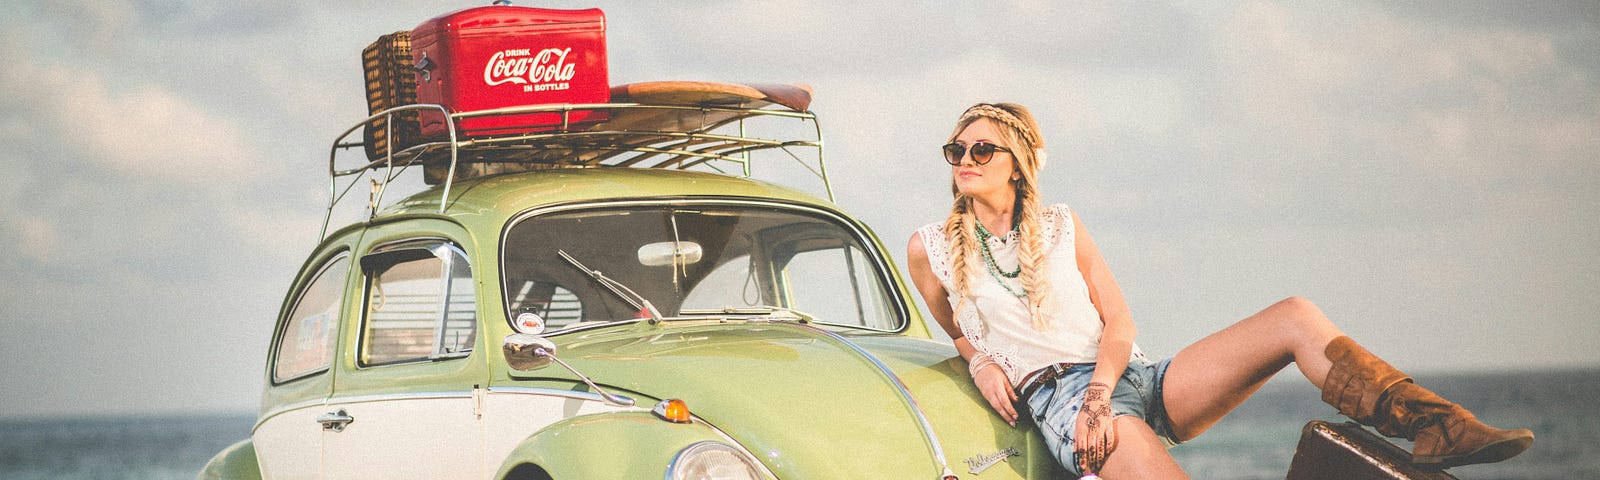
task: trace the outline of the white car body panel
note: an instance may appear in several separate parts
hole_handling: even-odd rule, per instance
[[[253,433],[252,439],[263,478],[296,480],[321,478],[322,451],[322,426],[315,420],[327,410],[319,403],[288,410],[272,416],[260,424]]]
[[[325,431],[323,439],[324,479],[351,479],[372,478],[403,479],[480,478],[486,476],[482,451],[483,422],[475,413],[470,391],[434,396],[401,395],[371,398],[335,399],[324,409],[331,412],[342,409],[354,420],[341,431]]]

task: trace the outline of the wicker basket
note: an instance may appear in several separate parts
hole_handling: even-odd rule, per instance
[[[410,31],[400,31],[380,37],[364,49],[362,55],[369,114],[375,114],[387,109],[416,103],[416,78],[412,63]],[[391,146],[395,152],[419,143],[419,124],[416,110],[410,110],[393,115],[393,125],[389,125],[388,117],[375,119],[364,126],[364,142],[367,158],[375,160],[383,157]],[[391,127],[393,138],[389,137]]]

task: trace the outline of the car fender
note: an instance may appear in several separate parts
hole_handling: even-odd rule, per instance
[[[262,478],[252,441],[247,439],[234,444],[226,448],[211,458],[197,476],[197,480],[250,479],[258,480]]]
[[[578,416],[552,424],[531,435],[517,445],[503,462],[494,478],[512,480],[607,478],[661,478],[667,467],[680,450],[694,443],[702,441],[717,441],[743,449],[719,431],[697,418],[686,424],[672,423],[640,410]]]

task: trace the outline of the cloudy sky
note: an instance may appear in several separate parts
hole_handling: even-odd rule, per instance
[[[1145,350],[1164,355],[1288,295],[1309,296],[1356,338],[1408,370],[1430,372],[1600,367],[1600,124],[1600,5],[1593,2],[1211,3],[1199,7],[1097,2],[767,2],[539,2],[540,6],[605,8],[613,83],[673,79],[809,83],[815,87],[840,204],[871,224],[901,260],[910,231],[944,216],[949,173],[936,152],[962,108],[979,101],[1021,101],[1039,116],[1050,151],[1045,196],[1078,209],[1130,298]],[[258,402],[267,339],[290,278],[314,244],[326,195],[327,143],[365,114],[359,54],[372,39],[472,2],[154,1],[6,2],[0,34],[0,242],[11,246],[0,253],[0,403],[6,416],[253,410]]]

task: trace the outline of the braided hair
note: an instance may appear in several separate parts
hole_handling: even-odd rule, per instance
[[[988,119],[994,124],[1001,140],[1011,148],[1019,178],[1013,182],[1016,198],[1013,213],[1018,218],[1020,279],[1025,293],[1033,328],[1043,330],[1050,321],[1040,310],[1050,292],[1040,219],[1042,209],[1038,184],[1038,175],[1045,162],[1044,144],[1034,117],[1025,107],[1012,103],[980,104],[968,108],[958,121],[949,141],[954,141],[968,126],[980,119]],[[950,243],[952,278],[958,299],[957,310],[971,297],[970,269],[979,268],[977,239],[971,198],[961,194],[952,180],[953,206],[942,230]]]

